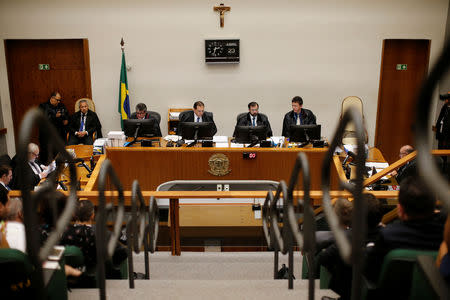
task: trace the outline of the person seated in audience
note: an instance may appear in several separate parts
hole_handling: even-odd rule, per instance
[[[62,100],[61,94],[57,91],[53,91],[48,101],[40,104],[39,107],[44,113],[49,120],[54,126],[58,132],[62,140],[65,141],[67,140],[67,128],[69,116],[68,112]]]
[[[16,163],[16,167],[13,173],[13,188],[18,189],[25,188],[34,189],[34,187],[40,183],[41,179],[46,178],[54,166],[51,165],[47,166],[43,165],[39,160],[39,146],[31,142],[28,146],[28,163],[24,168],[24,177],[23,175],[24,182],[20,182],[19,172],[20,166]],[[16,156],[13,160],[14,160],[18,157]]]
[[[69,122],[69,145],[83,144],[88,145],[93,145],[93,136],[95,132],[98,138],[102,137],[101,130],[101,124],[99,119],[96,113],[90,110],[89,110],[87,101],[82,99],[79,103],[79,111],[72,115]]]
[[[448,250],[450,246],[450,213],[448,216],[447,214],[447,219],[444,228],[444,235],[443,239],[444,239],[440,246],[436,264],[442,276],[447,283],[448,284],[450,284],[450,255],[448,251]]]
[[[75,215],[75,223],[69,226],[64,233],[61,239],[61,243],[64,245],[71,245],[79,247],[84,255],[86,267],[91,268],[95,266],[96,262],[95,230],[93,227],[94,220],[94,206],[90,200],[82,200],[78,202],[78,206]]]
[[[292,100],[292,111],[285,114],[283,122],[282,136],[289,137],[289,129],[291,125],[316,124],[316,117],[311,110],[305,109],[303,107],[303,99],[299,96],[295,96]]]
[[[257,102],[249,102],[248,107],[249,113],[248,113],[237,120],[236,126],[266,126],[267,130],[267,136],[273,136],[269,120],[268,119],[265,115],[259,114],[259,106]],[[234,131],[233,136],[235,136],[235,132]]]
[[[43,194],[39,200],[40,225],[41,241],[42,245],[46,241],[49,235],[53,229],[56,225],[57,220],[64,210],[67,200],[67,196],[59,191],[54,191]]]
[[[88,200],[82,200],[78,202],[76,211],[74,217],[75,222],[71,225],[68,226],[61,239],[61,244],[75,246],[79,247],[83,254],[87,272],[92,271],[95,267],[97,262],[95,230],[94,223],[95,219],[94,206],[92,202]],[[127,252],[125,247],[118,242],[113,254],[112,261],[107,264],[108,267],[106,277],[112,279],[117,277],[115,270],[127,257]],[[82,278],[79,282],[80,285],[89,284],[86,278]],[[107,239],[109,239],[110,232],[107,230]]]
[[[6,237],[6,225],[5,221],[7,216],[7,204],[9,199],[7,194],[5,193],[0,193],[0,248],[9,248]]]
[[[25,228],[23,222],[23,206],[21,198],[10,198],[7,204],[6,233],[6,239],[10,248],[16,249],[26,253],[26,241]]]
[[[7,194],[11,189],[9,186],[10,183],[12,179],[12,169],[10,166],[6,165],[0,165],[0,193],[5,193]]]
[[[130,117],[130,119],[150,119],[151,117],[151,115],[147,112],[147,108],[145,104],[143,103],[138,103],[135,108],[136,110],[136,112],[132,113]],[[160,137],[162,136],[159,124],[160,123],[156,120],[155,119],[154,128],[155,136]]]
[[[340,256],[338,246],[334,241],[331,245],[319,252],[316,256],[316,275],[319,279],[320,270],[320,266],[323,266],[330,272],[331,276],[328,287],[340,295],[342,300],[351,299],[352,268],[344,262]],[[367,205],[367,235],[365,239],[365,244],[369,245],[377,239],[381,228],[382,228],[381,219],[382,219],[381,204],[379,200],[372,194],[367,193],[363,195],[363,201],[366,201]],[[351,230],[349,230],[347,235],[350,240],[351,237]]]
[[[436,199],[426,185],[417,176],[409,177],[401,182],[397,208],[400,221],[388,225],[380,231],[378,238],[375,242],[373,247],[368,247],[367,251],[366,274],[367,278],[373,281],[377,281],[384,258],[389,251],[401,248],[406,249],[429,250],[438,250],[442,240],[445,218],[442,214],[435,212]]]
[[[353,206],[353,203],[347,199],[343,198],[338,198],[334,205],[334,211],[338,218],[340,227],[345,230],[350,230],[351,226]],[[316,231],[316,253],[320,252],[321,250],[326,248],[335,242],[334,236],[332,231]]]
[[[213,134],[217,133],[217,129],[213,119],[213,115],[211,112],[207,112],[203,109],[205,109],[205,104],[201,101],[196,101],[193,106],[193,111],[187,111],[181,114],[180,113],[180,118],[179,123],[186,122],[212,122],[213,124]],[[181,132],[177,134],[181,135]]]

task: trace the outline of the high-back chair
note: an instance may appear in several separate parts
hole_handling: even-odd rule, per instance
[[[158,112],[154,111],[148,111],[149,116],[155,119],[156,119],[156,120],[158,124],[159,126],[161,121],[161,116]]]
[[[417,263],[417,257],[420,255],[424,255],[429,256],[435,259],[437,255],[437,251],[431,251],[407,249],[396,249],[390,251],[384,258],[378,282],[374,283],[367,283],[363,288],[363,299],[369,300],[374,299],[409,299],[409,294],[411,287],[414,267]]]
[[[358,97],[354,96],[350,96],[343,99],[342,103],[341,112],[341,118],[347,110],[351,107],[353,107],[357,109],[361,114],[364,122],[364,119],[363,104],[361,99]],[[346,127],[344,133],[342,141],[343,144],[354,145],[356,145],[355,128],[353,124],[349,123]],[[366,143],[368,142],[367,131],[366,129]]]
[[[244,113],[239,113],[236,118],[236,122],[237,121],[244,116],[247,115],[247,112],[242,112]],[[261,113],[258,114],[261,115],[267,118],[267,116],[265,114]]]
[[[83,100],[85,100],[87,101],[89,110],[93,111],[93,112],[97,111],[95,109],[95,104],[92,99],[88,98],[79,98],[75,103],[75,108],[74,106],[75,112],[78,112],[79,110],[79,102]]]

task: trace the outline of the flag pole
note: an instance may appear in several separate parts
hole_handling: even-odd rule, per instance
[[[120,43],[122,52],[124,52],[124,45],[125,43],[122,36],[121,41]]]

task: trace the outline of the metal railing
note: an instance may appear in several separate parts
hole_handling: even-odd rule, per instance
[[[37,274],[34,279],[34,285],[37,289],[36,294],[36,299],[44,299],[46,294],[42,271],[42,262],[45,261],[55,245],[59,242],[60,237],[71,220],[76,207],[77,196],[76,195],[76,168],[73,159],[65,149],[65,145],[58,135],[57,132],[53,126],[39,109],[35,108],[27,112],[24,117],[20,130],[17,157],[18,164],[15,171],[18,176],[23,201],[24,221],[26,235],[27,253],[34,267]],[[37,211],[38,204],[43,195],[47,193],[55,193],[57,185],[56,181],[59,175],[62,171],[65,163],[69,165],[71,185],[70,193],[67,199],[65,207],[61,215],[57,216],[56,203],[50,201],[51,208],[54,216],[55,224],[54,228],[41,248],[40,244],[41,233],[39,232],[40,226],[39,217]],[[57,167],[55,172],[50,175],[46,183],[35,192],[31,193],[34,186],[29,182],[28,145],[31,141],[33,128],[38,128],[41,148],[42,152],[46,152],[58,153]],[[51,200],[55,198],[50,197]]]
[[[123,187],[114,170],[110,161],[109,160],[105,160],[101,167],[98,179],[99,198],[98,203],[98,208],[96,218],[96,232],[97,264],[97,277],[101,300],[106,300],[105,275],[105,262],[109,259],[111,259],[118,241],[124,216],[124,202]],[[113,205],[113,202],[106,203],[105,191],[108,178],[111,183],[118,191],[118,196],[117,203]],[[115,213],[115,219],[113,225],[113,230],[108,240],[107,239],[107,226],[106,222],[109,215]]]
[[[129,284],[130,288],[134,288],[134,280],[133,251],[138,255],[142,246],[144,247],[145,273],[144,279],[150,279],[149,257],[148,252],[154,253],[158,236],[159,222],[159,209],[156,201],[153,196],[150,198],[148,211],[145,203],[138,181],[134,179],[132,186],[132,194],[131,215],[127,224],[127,238],[128,258]]]
[[[365,168],[364,128],[362,118],[359,112],[350,107],[345,113],[332,140],[330,147],[324,158],[322,166],[322,179],[323,205],[325,214],[336,241],[342,259],[353,267],[352,299],[360,299],[361,291],[363,256],[363,243],[366,231],[365,217],[366,203],[362,201],[363,179]],[[309,299],[314,299],[314,286],[315,224],[314,215],[310,203],[310,175],[308,162],[304,154],[300,153],[294,166],[288,189],[284,181],[281,181],[274,197],[271,189],[268,193],[263,208],[263,230],[269,248],[274,250],[274,277],[276,277],[278,265],[278,252],[289,255],[289,261],[288,288],[293,289],[293,254],[294,240],[307,257],[309,267]],[[330,187],[330,177],[334,151],[341,143],[345,128],[349,122],[354,123],[357,141],[357,151],[355,160],[356,168],[356,178],[352,183],[341,181],[340,186],[348,190],[354,198],[352,244],[348,240],[343,229],[339,228],[339,221],[331,206]],[[303,208],[304,215],[303,230],[303,236],[299,228],[299,221],[295,213],[293,194],[301,170],[303,173],[303,182],[304,196],[303,200],[297,199],[298,208]],[[282,228],[279,227],[280,216],[277,207],[282,194],[283,200]]]

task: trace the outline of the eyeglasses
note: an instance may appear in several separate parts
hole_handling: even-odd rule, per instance
[[[39,157],[39,153],[37,154],[33,152],[28,152],[31,154],[35,156],[35,157]]]
[[[58,99],[55,97],[52,98],[58,102],[61,102],[63,99],[62,98]]]

